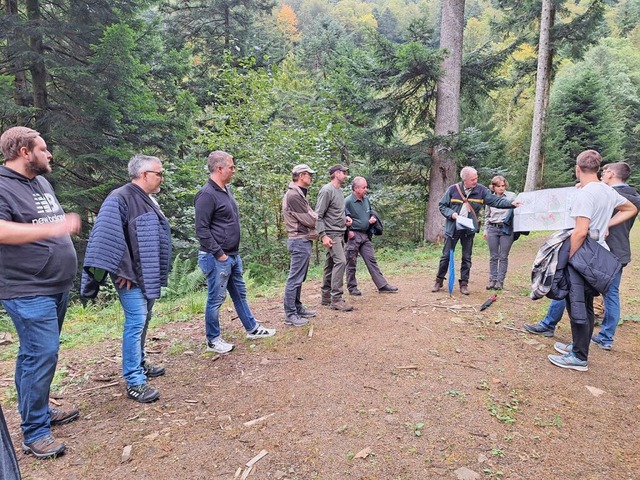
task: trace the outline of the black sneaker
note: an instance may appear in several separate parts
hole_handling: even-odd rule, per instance
[[[53,426],[65,425],[75,420],[79,417],[79,411],[76,407],[69,410],[64,410],[60,409],[50,408],[50,425]]]
[[[362,296],[362,292],[359,289],[355,288],[348,291],[351,296]]]
[[[147,378],[153,378],[165,375],[166,371],[164,367],[160,366],[155,366],[145,361],[142,364],[143,371]]]
[[[389,284],[386,285],[379,289],[379,293],[396,293],[398,292],[398,288]]]
[[[150,403],[158,399],[160,395],[158,391],[145,383],[140,385],[134,386],[128,386],[126,391],[128,398],[132,399],[140,403]]]
[[[22,448],[25,453],[33,454],[36,458],[41,459],[54,458],[64,453],[66,448],[65,444],[55,439],[51,434],[47,436],[29,444],[22,443]]]
[[[550,329],[543,326],[539,323],[533,324],[524,323],[523,327],[528,333],[545,336],[546,337],[554,337],[554,329]]]

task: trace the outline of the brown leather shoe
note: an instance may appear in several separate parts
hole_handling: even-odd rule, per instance
[[[469,295],[470,293],[468,286],[466,283],[461,283],[460,286],[460,293],[464,295]]]
[[[434,293],[439,291],[443,286],[444,279],[438,278],[437,277],[431,291],[434,292]]]
[[[353,310],[353,306],[347,303],[343,298],[339,300],[331,303],[331,308],[335,310],[346,312],[349,312]]]
[[[56,426],[63,425],[71,422],[75,420],[79,417],[79,411],[76,407],[69,410],[64,410],[60,409],[50,408],[50,426]]]
[[[24,452],[33,454],[36,458],[41,459],[53,458],[64,453],[66,448],[65,444],[55,439],[51,434],[47,436],[29,444],[22,443],[22,448]]]
[[[331,297],[329,296],[322,295],[321,304],[322,305],[327,306],[331,305]]]

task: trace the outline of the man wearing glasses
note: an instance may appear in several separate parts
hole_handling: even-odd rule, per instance
[[[148,385],[147,379],[165,375],[165,368],[151,365],[145,358],[145,339],[155,300],[161,296],[161,287],[166,286],[171,263],[171,236],[169,224],[153,195],[159,193],[164,174],[161,161],[156,157],[136,154],[129,162],[128,169],[131,182],[111,192],[102,205],[90,235],[85,256],[81,290],[82,297],[95,298],[100,284],[106,281],[107,273],[111,276],[124,311],[125,319],[123,334],[122,357],[123,375],[127,384],[127,397],[140,403],[149,403],[159,399],[159,392]]]
[[[275,335],[276,330],[267,328],[258,323],[251,312],[246,297],[246,285],[243,278],[242,260],[239,253],[240,235],[240,226],[238,205],[228,186],[232,179],[236,169],[232,156],[225,151],[214,151],[208,156],[207,167],[210,173],[208,181],[195,196],[195,229],[200,245],[198,256],[198,263],[206,277],[208,290],[205,312],[205,324],[207,343],[207,350],[222,354],[232,351],[235,344],[225,342],[222,337],[219,319],[220,308],[225,300],[228,291],[234,304],[237,313],[246,331],[248,339],[266,338]]]
[[[307,319],[315,316],[317,312],[305,308],[300,300],[302,285],[307,276],[312,250],[312,241],[319,239],[315,228],[317,215],[310,205],[307,199],[307,191],[312,183],[315,171],[305,164],[295,165],[292,171],[292,177],[293,181],[289,183],[288,190],[283,198],[282,207],[283,216],[288,236],[287,246],[291,256],[289,273],[285,288],[284,298],[285,324],[293,326],[302,326],[308,323]]]

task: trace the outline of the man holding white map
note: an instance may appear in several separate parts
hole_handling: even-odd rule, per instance
[[[469,295],[468,284],[472,264],[471,260],[474,236],[479,230],[478,216],[485,205],[500,208],[513,208],[518,207],[520,203],[507,200],[494,194],[485,186],[478,183],[478,173],[473,167],[467,166],[460,171],[461,182],[450,186],[446,191],[439,203],[440,212],[446,218],[445,231],[445,241],[442,255],[440,259],[438,271],[432,292],[437,292],[442,288],[449,266],[450,251],[454,250],[459,240],[462,246],[462,257],[459,284],[462,295]]]

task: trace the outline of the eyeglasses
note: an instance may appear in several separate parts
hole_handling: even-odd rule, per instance
[[[163,177],[164,173],[163,171],[158,172],[156,171],[145,171],[145,173],[152,173],[156,175],[161,178]]]

